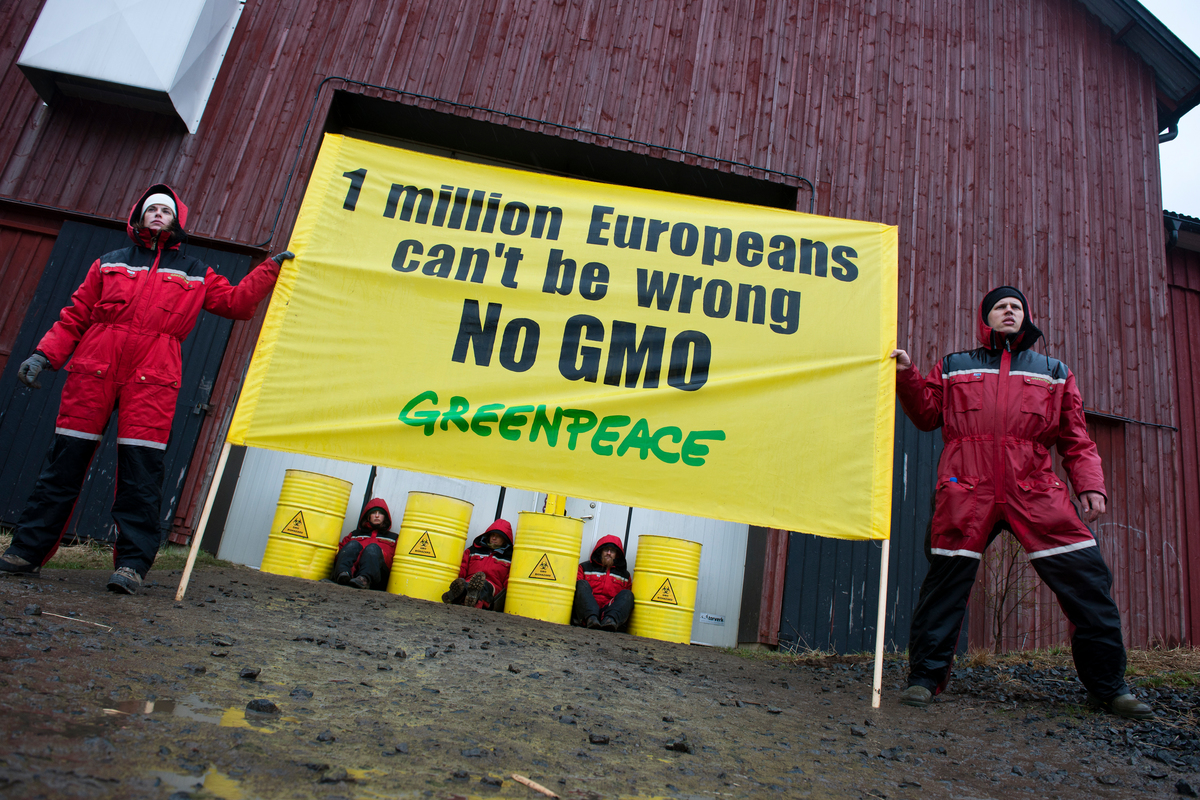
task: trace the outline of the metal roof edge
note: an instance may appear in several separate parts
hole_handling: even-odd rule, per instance
[[[1200,252],[1200,219],[1174,212],[1164,210],[1163,217],[1167,240],[1167,253],[1177,248],[1183,250],[1194,252]]]
[[[1155,72],[1157,88],[1159,92],[1158,117],[1161,130],[1168,128],[1193,108],[1200,104],[1200,57],[1175,34],[1137,0],[1077,0],[1115,33],[1118,40],[1136,53]],[[1182,91],[1172,92],[1171,85],[1182,86]],[[1136,31],[1142,35],[1129,36]]]
[[[1163,213],[1165,218],[1171,218],[1179,220],[1182,222],[1200,227],[1200,218],[1195,217],[1176,212],[1170,211],[1164,209]]]
[[[1186,230],[1196,233],[1200,233],[1200,218],[1190,216],[1175,212],[1163,210],[1164,223],[1177,222],[1180,230]]]

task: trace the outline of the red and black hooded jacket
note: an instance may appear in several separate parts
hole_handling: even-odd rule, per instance
[[[471,546],[464,551],[459,572],[459,578],[466,578],[476,573],[483,572],[496,595],[507,587],[511,564],[514,539],[510,523],[503,519],[497,519],[484,532],[477,536]],[[493,549],[486,544],[486,540],[492,532],[500,532],[508,541],[499,548]]]
[[[1090,539],[1053,468],[1052,448],[1057,450],[1075,492],[1093,491],[1107,496],[1100,457],[1087,431],[1083,404],[1074,375],[1063,362],[1030,349],[1042,334],[1033,324],[1028,302],[1018,290],[1000,286],[987,295],[978,308],[976,335],[982,347],[945,356],[924,378],[915,366],[897,373],[897,392],[904,410],[917,428],[927,431],[941,428],[945,446],[938,465],[938,495],[963,496],[961,518],[952,525],[935,512],[933,531],[935,541],[943,528],[961,530],[968,544],[950,543],[940,549],[979,558],[988,532],[976,530],[988,516],[981,512],[995,503],[1018,505],[1055,539],[1045,544],[1051,549],[1068,530],[1073,538]],[[987,325],[987,316],[999,298],[1014,296],[1022,301],[1025,322],[1017,333],[1003,336]],[[1042,551],[1034,549],[1029,555],[1036,558]]]
[[[390,566],[393,558],[397,540],[397,534],[391,531],[391,520],[389,508],[384,500],[376,498],[369,501],[364,508],[360,518],[358,528],[343,538],[339,545],[339,549],[344,547],[352,540],[360,542],[365,547],[369,544],[376,544],[382,551],[386,565]],[[381,510],[384,515],[384,520],[380,528],[373,528],[368,521],[369,514],[375,510]]]
[[[609,535],[600,539],[594,547],[589,560],[579,564],[577,572],[577,580],[586,580],[590,586],[597,604],[602,608],[608,605],[620,591],[631,588],[632,577],[628,569],[625,555],[621,540],[615,536]],[[606,545],[614,545],[618,551],[612,567],[606,568],[599,562],[599,550]]]
[[[56,370],[65,367],[70,374],[63,396],[57,427],[66,434],[94,438],[107,425],[111,408],[98,399],[90,381],[159,388],[145,403],[126,395],[120,408],[125,436],[166,445],[175,408],[175,397],[181,381],[181,342],[193,328],[202,309],[230,319],[251,320],[260,301],[270,294],[281,268],[273,259],[265,260],[235,286],[197,258],[180,253],[179,246],[185,237],[188,208],[171,188],[160,183],[147,188],[131,208],[126,230],[133,244],[96,258],[58,320],[35,347]],[[140,226],[144,201],[156,192],[170,195],[176,203],[176,224],[156,234]]]

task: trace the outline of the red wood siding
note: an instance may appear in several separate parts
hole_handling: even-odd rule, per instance
[[[59,224],[20,214],[0,212],[0,286],[3,290],[0,294],[0,373],[4,369],[10,356],[27,309],[35,291],[57,236]],[[18,362],[30,353],[17,353]]]
[[[779,644],[779,634],[786,575],[789,537],[789,532],[771,527],[767,532],[766,547],[760,603],[760,611],[757,642],[774,647]]]
[[[164,117],[66,99],[45,110],[13,64],[41,2],[13,0],[0,6],[0,195],[120,219],[138,190],[159,179],[180,187],[192,208],[196,233],[251,245],[267,240],[315,91],[324,77],[338,75],[458,102],[806,176],[818,187],[817,213],[892,223],[900,227],[900,341],[925,367],[944,352],[971,346],[973,310],[984,291],[1002,282],[1020,285],[1033,300],[1033,315],[1048,335],[1045,350],[1072,365],[1089,408],[1137,420],[1172,425],[1174,388],[1161,216],[1153,73],[1075,0],[804,0],[697,0],[481,0],[248,1],[196,136]],[[1160,598],[1183,596],[1179,575],[1149,573],[1156,554],[1182,549],[1173,432],[1127,424],[1118,454],[1121,510],[1105,518],[1126,532],[1113,535],[1117,568],[1144,570],[1116,583],[1133,644],[1179,639],[1187,622]],[[286,243],[318,142],[315,133],[307,140],[271,247]],[[333,93],[325,88],[313,129],[319,130]]]
[[[1190,640],[1194,643],[1200,642],[1200,253],[1176,248],[1167,256],[1171,288],[1171,307],[1176,375],[1179,436],[1178,459],[1180,465],[1179,508],[1183,538],[1180,558],[1184,572],[1185,607],[1188,611]]]

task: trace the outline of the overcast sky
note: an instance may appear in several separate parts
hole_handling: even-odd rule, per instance
[[[1163,209],[1200,218],[1200,106],[1185,115],[1179,123],[1179,135],[1175,140],[1160,145],[1160,156],[1163,179]],[[1195,0],[1140,0],[1145,7],[1196,53],[1200,55],[1200,3]]]

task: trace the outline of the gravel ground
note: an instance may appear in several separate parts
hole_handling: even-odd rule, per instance
[[[229,567],[198,571],[184,603],[172,602],[179,573],[151,573],[152,585],[139,597],[115,597],[103,591],[108,571],[46,570],[42,578],[0,578],[0,790],[7,797],[229,798],[542,797],[512,777],[522,775],[564,798],[669,797],[956,798],[1111,798],[1192,796],[1200,786],[1197,689],[1144,689],[1158,715],[1142,724],[1087,710],[1073,670],[1023,664],[958,669],[951,689],[924,711],[896,704],[905,665],[888,660],[883,709],[870,709],[871,664],[858,657],[762,658],[575,628]]]

